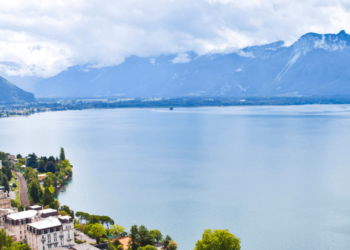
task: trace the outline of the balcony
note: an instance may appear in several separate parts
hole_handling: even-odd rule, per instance
[[[41,242],[42,240],[43,244],[46,240],[46,238],[41,238]]]
[[[69,238],[66,240],[70,242],[72,239],[73,238]]]

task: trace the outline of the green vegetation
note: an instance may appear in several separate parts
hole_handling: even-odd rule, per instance
[[[68,159],[60,160],[52,156],[48,157],[44,157],[38,158],[34,153],[27,156],[27,166],[25,169],[23,174],[27,182],[28,187],[28,191],[30,204],[36,204],[43,205],[44,207],[48,206],[49,208],[58,209],[60,205],[58,201],[53,197],[65,183],[72,175],[72,166]],[[43,181],[43,186],[41,186],[38,177],[38,173],[47,173]],[[60,154],[64,154],[64,150],[62,147]]]
[[[211,249],[220,250],[240,250],[241,248],[240,244],[241,240],[234,235],[230,233],[227,229],[221,230],[214,230],[206,229],[203,234],[202,239],[203,240],[198,240],[195,246],[195,250],[213,250]]]
[[[11,236],[7,235],[6,230],[2,228],[1,230],[0,228],[0,249],[3,250],[29,250],[31,249],[28,244],[20,242],[14,242]]]
[[[143,224],[139,228],[137,225],[133,225],[130,229],[130,235],[131,241],[130,246],[131,250],[152,250],[154,249],[154,245],[160,241],[164,248],[168,249],[169,250],[172,246],[171,250],[176,250],[177,248],[177,243],[171,239],[171,237],[167,235],[163,241],[162,239],[163,237],[161,232],[159,230],[155,229],[149,231]]]

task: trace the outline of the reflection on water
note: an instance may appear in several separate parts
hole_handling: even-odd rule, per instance
[[[132,224],[144,224],[150,229],[156,228],[176,239],[180,249],[192,249],[205,228],[226,228],[242,239],[243,249],[251,250],[260,249],[276,250],[285,249],[347,249],[350,244],[350,153],[350,105],[310,105],[306,106],[199,108],[188,109],[178,107],[172,111],[165,109],[129,109],[73,111],[38,114],[28,117],[0,119],[0,132],[1,150],[22,155],[34,152],[39,155],[58,155],[60,146],[65,148],[67,158],[72,162],[74,175],[65,192],[59,195],[60,202],[80,211],[111,216],[117,223],[129,228]]]

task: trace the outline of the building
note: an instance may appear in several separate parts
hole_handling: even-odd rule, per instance
[[[2,160],[0,160],[0,169],[2,169]]]
[[[41,206],[29,206],[29,210],[21,212],[3,212],[3,219],[5,227],[9,235],[11,235],[16,242],[21,241],[29,244],[32,250],[46,250],[61,247],[71,247],[74,243],[74,230],[73,219],[69,216],[60,216],[56,210],[50,209],[41,210]]]
[[[14,155],[9,154],[8,157],[7,155],[8,160],[12,160],[15,161],[16,160],[16,156]]]
[[[26,210],[28,211],[24,211],[16,213],[12,213],[5,215],[5,228],[7,231],[12,237],[16,242],[21,241],[25,241],[27,237],[26,228],[27,224],[39,221],[39,217],[37,216],[38,212],[39,211],[33,210]]]
[[[67,247],[74,245],[74,230],[73,219],[69,216],[58,216],[56,217],[48,217],[47,219],[41,220],[37,222],[31,223],[27,225],[27,242],[31,249],[36,250],[46,250],[64,246]]]
[[[5,189],[5,187],[1,186],[0,187],[0,209],[11,209],[11,203],[10,199],[9,194]]]

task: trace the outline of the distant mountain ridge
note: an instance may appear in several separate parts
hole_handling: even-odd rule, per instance
[[[21,89],[15,85],[11,83],[4,78],[0,76],[0,104],[5,103],[29,102],[35,102],[35,98],[34,94],[25,91]]]
[[[142,58],[134,56],[127,58],[122,64],[110,67],[94,68],[87,66],[73,66],[57,75],[37,83],[33,90],[36,95],[50,97],[85,97],[89,96],[154,97],[207,96],[233,97],[238,96],[331,96],[335,95],[350,96],[350,35],[342,31],[337,34],[322,34],[310,33],[303,35],[300,39],[287,48],[282,41],[260,46],[247,47],[237,52],[229,54],[215,54],[199,56],[191,51],[184,56],[187,62],[179,63],[173,63],[178,61],[177,55],[161,55],[157,57]]]

